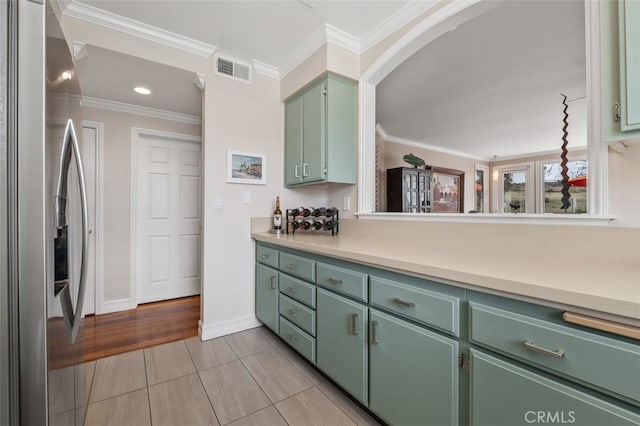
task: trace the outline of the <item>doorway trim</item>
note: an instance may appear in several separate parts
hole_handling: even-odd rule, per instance
[[[137,155],[138,146],[141,138],[146,136],[176,141],[192,143],[201,145],[201,137],[180,133],[133,127],[131,129],[131,155],[130,178],[130,269],[129,295],[130,309],[136,308],[138,305],[136,278],[137,280],[137,244],[136,240],[137,232],[137,220],[138,216],[137,207],[138,189],[137,174],[138,170],[137,163],[138,158]],[[201,306],[203,302],[202,279],[201,279]],[[202,198],[202,190],[200,196]],[[202,257],[202,249],[200,254]]]
[[[94,304],[95,308],[95,315],[111,312],[104,307],[104,249],[103,242],[104,228],[103,224],[104,176],[104,123],[90,120],[82,120],[82,127],[87,128],[94,129],[96,134],[95,171],[96,188],[95,197],[95,219],[93,232],[95,241],[95,252],[94,256],[95,274]]]

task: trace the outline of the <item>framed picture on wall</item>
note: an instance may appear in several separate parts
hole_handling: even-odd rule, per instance
[[[432,167],[432,194],[433,192],[432,209],[432,213],[464,213],[464,171],[434,167]]]
[[[229,150],[227,152],[227,183],[258,184],[266,185],[266,154],[249,153]]]

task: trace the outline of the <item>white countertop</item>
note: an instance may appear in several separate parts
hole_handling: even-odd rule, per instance
[[[609,228],[508,225],[414,224],[405,222],[387,223],[365,220],[341,220],[341,232],[338,236],[307,234],[285,235],[277,236],[264,230],[264,220],[254,219],[252,225],[252,236],[255,240],[341,259],[443,280],[451,284],[549,304],[581,313],[640,326],[640,228]]]

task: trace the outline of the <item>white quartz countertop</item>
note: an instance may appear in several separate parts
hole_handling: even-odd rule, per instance
[[[397,271],[433,278],[456,285],[554,305],[576,312],[640,326],[640,231],[633,228],[608,228],[506,225],[466,225],[391,223],[353,219],[341,222],[341,232],[339,236],[304,234],[278,236],[268,232],[261,232],[260,222],[254,219],[252,237],[258,241]]]

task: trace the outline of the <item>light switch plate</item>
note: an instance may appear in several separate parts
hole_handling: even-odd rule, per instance
[[[215,196],[214,201],[214,208],[217,209],[223,209],[223,197],[221,196]]]
[[[343,210],[345,211],[349,211],[350,209],[350,196],[344,196],[342,202],[343,200]]]
[[[244,191],[242,195],[242,203],[247,204],[251,203],[251,192],[249,191]]]

